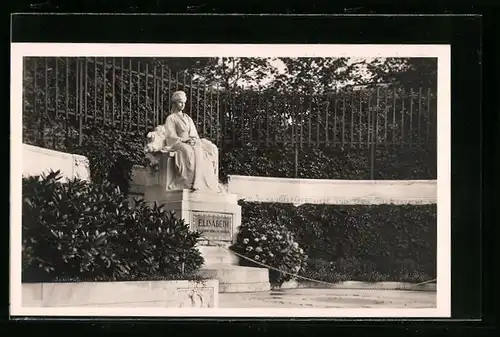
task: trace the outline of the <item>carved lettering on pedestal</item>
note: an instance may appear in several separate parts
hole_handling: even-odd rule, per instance
[[[201,232],[202,236],[210,240],[227,241],[232,241],[232,230],[233,226],[232,221],[232,214],[219,213],[211,212],[199,212],[195,211],[197,212],[192,212],[192,222],[191,222],[193,230]]]

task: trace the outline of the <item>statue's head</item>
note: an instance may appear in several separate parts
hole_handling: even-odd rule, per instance
[[[177,91],[173,93],[171,99],[172,107],[173,107],[175,111],[181,111],[184,109],[186,101],[187,101],[187,97],[184,91]]]

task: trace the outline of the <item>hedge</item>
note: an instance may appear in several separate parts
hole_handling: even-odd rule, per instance
[[[242,223],[268,221],[286,225],[294,235],[298,243],[309,257],[307,268],[301,272],[305,276],[329,282],[350,280],[359,281],[386,281],[419,282],[431,280],[436,277],[437,241],[437,205],[318,205],[306,204],[296,207],[291,204],[240,202],[242,209]]]
[[[319,179],[347,179],[351,180],[370,179],[370,149],[358,149],[347,147],[312,147],[304,146],[298,150],[298,178]],[[248,145],[244,147],[226,147],[221,151],[220,168],[220,178],[224,183],[229,175],[241,175],[295,178],[295,149],[292,145],[271,147]],[[415,179],[437,179],[437,153],[435,145],[426,145],[407,147],[382,146],[375,148],[374,165],[374,179],[410,180]]]

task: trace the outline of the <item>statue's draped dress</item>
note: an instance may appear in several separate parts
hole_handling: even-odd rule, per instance
[[[218,190],[218,178],[215,173],[215,169],[213,159],[218,157],[218,149],[213,143],[206,139],[200,139],[194,123],[191,117],[184,113],[171,113],[167,118],[165,123],[166,141],[166,145],[172,148],[176,152],[175,161],[176,170],[173,181],[169,188],[175,189],[184,188],[192,188],[198,190]],[[183,142],[179,139],[190,137],[196,138],[196,144],[192,146]]]

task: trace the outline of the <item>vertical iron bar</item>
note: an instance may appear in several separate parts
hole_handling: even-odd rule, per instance
[[[203,103],[203,123],[202,130],[204,137],[206,133],[206,127],[207,109],[207,89],[206,85],[204,85],[203,92],[204,92],[203,95],[204,98]]]
[[[427,93],[427,114],[426,133],[426,140],[429,140],[430,128],[430,124],[431,106],[430,104],[431,100],[431,90],[432,89],[428,88]]]
[[[422,108],[422,87],[419,87],[419,91],[418,110],[418,121],[417,125],[418,135],[418,141],[420,144],[421,140],[421,120],[422,116],[421,112]]]
[[[311,96],[307,96],[308,98],[308,146],[311,146],[312,144],[312,103]]]
[[[172,84],[171,86],[172,76],[171,71],[172,70],[168,69],[168,93],[167,97],[168,99],[168,103],[167,110],[170,111],[171,104],[172,88],[171,90]]]
[[[256,108],[257,114],[257,134],[256,143],[258,147],[260,145],[261,133],[261,115],[260,111],[261,107],[261,103],[262,99],[261,100],[261,95],[258,95],[257,106],[257,110]]]
[[[45,85],[44,96],[45,106],[43,114],[40,114],[41,121],[40,128],[42,144],[45,146],[45,117],[49,115],[48,110],[49,89],[48,80],[48,69],[49,67],[48,62],[48,58],[46,57],[44,58],[45,66],[45,70],[44,87]]]
[[[97,109],[98,111],[97,104],[97,85],[98,71],[97,69],[98,61],[97,57],[94,57],[94,108],[93,116],[94,114],[94,125],[97,124]]]
[[[186,91],[187,81],[186,83],[186,78],[187,70],[184,70],[183,73],[183,91]]]
[[[337,92],[335,93],[334,106],[334,122],[333,143],[334,147],[336,146],[337,142],[337,114],[338,104]]]
[[[200,88],[201,86],[200,79],[198,79],[197,84],[197,94],[196,115],[196,123],[197,129],[199,126],[200,108]]]
[[[375,134],[374,141],[376,145],[378,142],[379,121],[380,115],[379,111],[380,109],[380,87],[377,86],[376,93],[376,100],[375,119]]]
[[[320,114],[320,106],[317,101],[316,104],[317,115],[316,128],[316,139],[317,147],[319,147],[320,143],[320,119],[321,121]],[[318,102],[321,96],[316,96]]]
[[[85,62],[84,81],[84,108],[85,114],[84,112],[85,120],[85,124],[87,124],[88,118],[88,59],[89,58],[85,57]]]
[[[148,116],[150,115],[149,110],[150,112],[149,105],[149,93],[148,95],[149,87],[149,65],[146,61],[145,68],[145,110],[144,108],[145,114],[144,112],[145,118],[145,130],[148,130],[149,120]]]
[[[129,94],[128,92],[129,100],[129,122],[128,129],[131,130],[132,128],[132,101],[133,95],[132,91],[133,89],[132,66],[132,61],[133,60],[129,59],[129,66],[128,70],[129,78]]]
[[[80,94],[79,96],[80,88],[80,84],[79,77],[81,76],[80,71],[80,61],[78,57],[74,60],[76,60],[76,64],[75,68],[76,70],[75,83],[76,90],[75,91],[75,100],[74,113],[75,119],[77,122],[78,118],[78,113]]]
[[[388,144],[388,130],[387,132],[388,126],[388,100],[389,90],[387,87],[385,92],[384,99],[384,106],[385,118],[384,135],[384,139],[385,145],[387,148]]]
[[[162,63],[161,68],[161,83],[160,100],[160,104],[161,114],[160,112],[161,118],[161,123],[164,123],[166,118],[165,114],[166,116],[164,105],[164,77],[165,73],[164,69],[164,65]]]
[[[106,57],[103,57],[103,125],[106,125],[106,116],[107,100],[106,93],[107,85],[106,81],[107,73],[106,64],[107,66],[107,61]]]
[[[404,123],[405,105],[405,99],[404,94],[405,96],[405,92],[404,88],[402,88],[401,101],[402,106],[401,111],[401,147],[405,146],[404,145]]]
[[[210,114],[209,112],[210,118],[210,133],[209,131],[210,139],[214,140],[213,139],[214,129],[215,122],[214,124],[213,109],[213,92],[211,87],[209,87],[210,93],[209,91],[210,103]]]
[[[344,148],[345,144],[345,121],[346,107],[346,103],[345,95],[342,100],[343,104],[342,111],[342,141],[341,139],[342,148]]]
[[[362,132],[362,128],[363,104],[363,94],[361,90],[359,90],[359,121],[358,130],[359,142],[358,147],[359,149],[363,148]]]
[[[33,114],[34,116],[38,116],[37,111],[37,75],[38,77],[37,70],[37,60],[34,56],[33,61]]]
[[[189,102],[190,107],[189,110],[190,116],[193,112],[193,101],[192,103],[193,97],[193,84],[192,75],[190,78],[190,83],[189,98]]]
[[[216,102],[217,124],[216,122],[217,128],[217,144],[220,144],[221,134],[220,126],[221,124],[220,104],[220,90],[218,82],[216,87],[217,93],[216,98]]]
[[[65,109],[66,119],[66,123],[68,123],[69,115],[69,59],[70,58],[66,57],[65,62],[66,67],[65,70]]]
[[[374,141],[376,145],[378,142],[379,121],[380,100],[380,87],[377,87],[376,94],[376,100],[375,119],[375,134]]]
[[[326,102],[325,117],[325,145],[328,146],[329,146],[329,112],[330,100],[328,94],[326,94],[325,98]]]
[[[123,122],[124,116],[124,60],[122,56],[121,58],[121,66],[120,77],[121,75],[120,84],[120,129],[124,130],[123,129],[124,120]]]
[[[153,129],[158,123],[159,125],[158,120],[159,120],[157,112],[158,112],[157,105],[157,98],[158,100],[157,91],[157,71],[156,60],[153,60],[154,64],[153,69]]]
[[[114,129],[115,125],[115,75],[116,71],[115,64],[115,59],[116,58],[112,57],[112,84],[111,82],[112,88],[112,105],[111,114],[112,126]]]
[[[270,131],[269,133],[270,126],[269,107],[268,101],[266,101],[265,104],[266,129],[266,138],[265,143],[266,141],[266,146],[269,146],[270,142],[269,135]]]
[[[44,114],[47,115],[48,115],[48,95],[49,97],[48,90],[48,69],[49,67],[48,62],[48,58],[46,57],[44,58],[45,66],[45,74],[44,83],[45,87],[44,94],[45,107]]]
[[[379,88],[377,87],[376,105],[376,109],[372,109],[372,118],[371,116],[372,124],[371,131],[372,137],[371,135],[370,162],[370,179],[373,180],[375,179],[374,175],[375,163],[375,148],[378,135],[377,134],[377,129],[378,121],[377,114],[378,116],[379,98]]]
[[[245,139],[244,140],[244,135],[246,135],[246,134],[244,130],[245,112],[246,112],[244,96],[243,97],[241,93],[239,97],[240,103],[240,140],[241,144],[243,144]]]
[[[58,57],[56,57],[55,60],[55,113],[56,119],[58,118],[59,110],[59,82],[59,70]],[[24,104],[24,99],[23,102]]]
[[[397,99],[396,88],[393,88],[393,116],[392,135],[392,139],[394,147],[396,143],[396,129],[397,131],[396,124],[396,105]]]
[[[305,102],[302,96],[298,96],[300,97],[300,110],[301,114],[300,129],[300,149],[304,148],[303,147],[303,125],[305,120],[304,115],[304,108]]]
[[[409,126],[409,134],[410,148],[412,147],[413,139],[413,107],[414,103],[413,101],[414,91],[412,87],[410,90],[410,107]]]
[[[236,145],[236,103],[235,95],[233,92],[232,97],[232,110],[231,108],[232,113],[231,122],[233,147],[234,146]]]
[[[140,65],[140,61],[138,61],[137,64],[137,105],[136,109],[137,115],[137,129],[139,132],[140,128],[140,109],[141,111],[140,104],[140,72],[141,70]]]
[[[367,146],[368,150],[370,148],[371,136],[372,132],[371,131],[371,125],[372,123],[371,118],[372,114],[371,110],[373,110],[372,107],[372,97],[370,92],[368,93],[367,110]]]
[[[351,148],[355,147],[354,146],[354,94],[352,93],[350,94],[351,98],[350,100],[351,120],[351,124],[350,128],[351,128],[350,138]]]
[[[83,92],[84,84],[83,86],[84,72],[84,63],[79,61],[77,58],[77,66],[79,62],[79,71],[80,75],[78,76],[79,78],[79,93],[78,91],[79,99],[78,109],[79,111],[79,138],[78,143],[80,147],[83,143],[83,121],[82,100]]]

